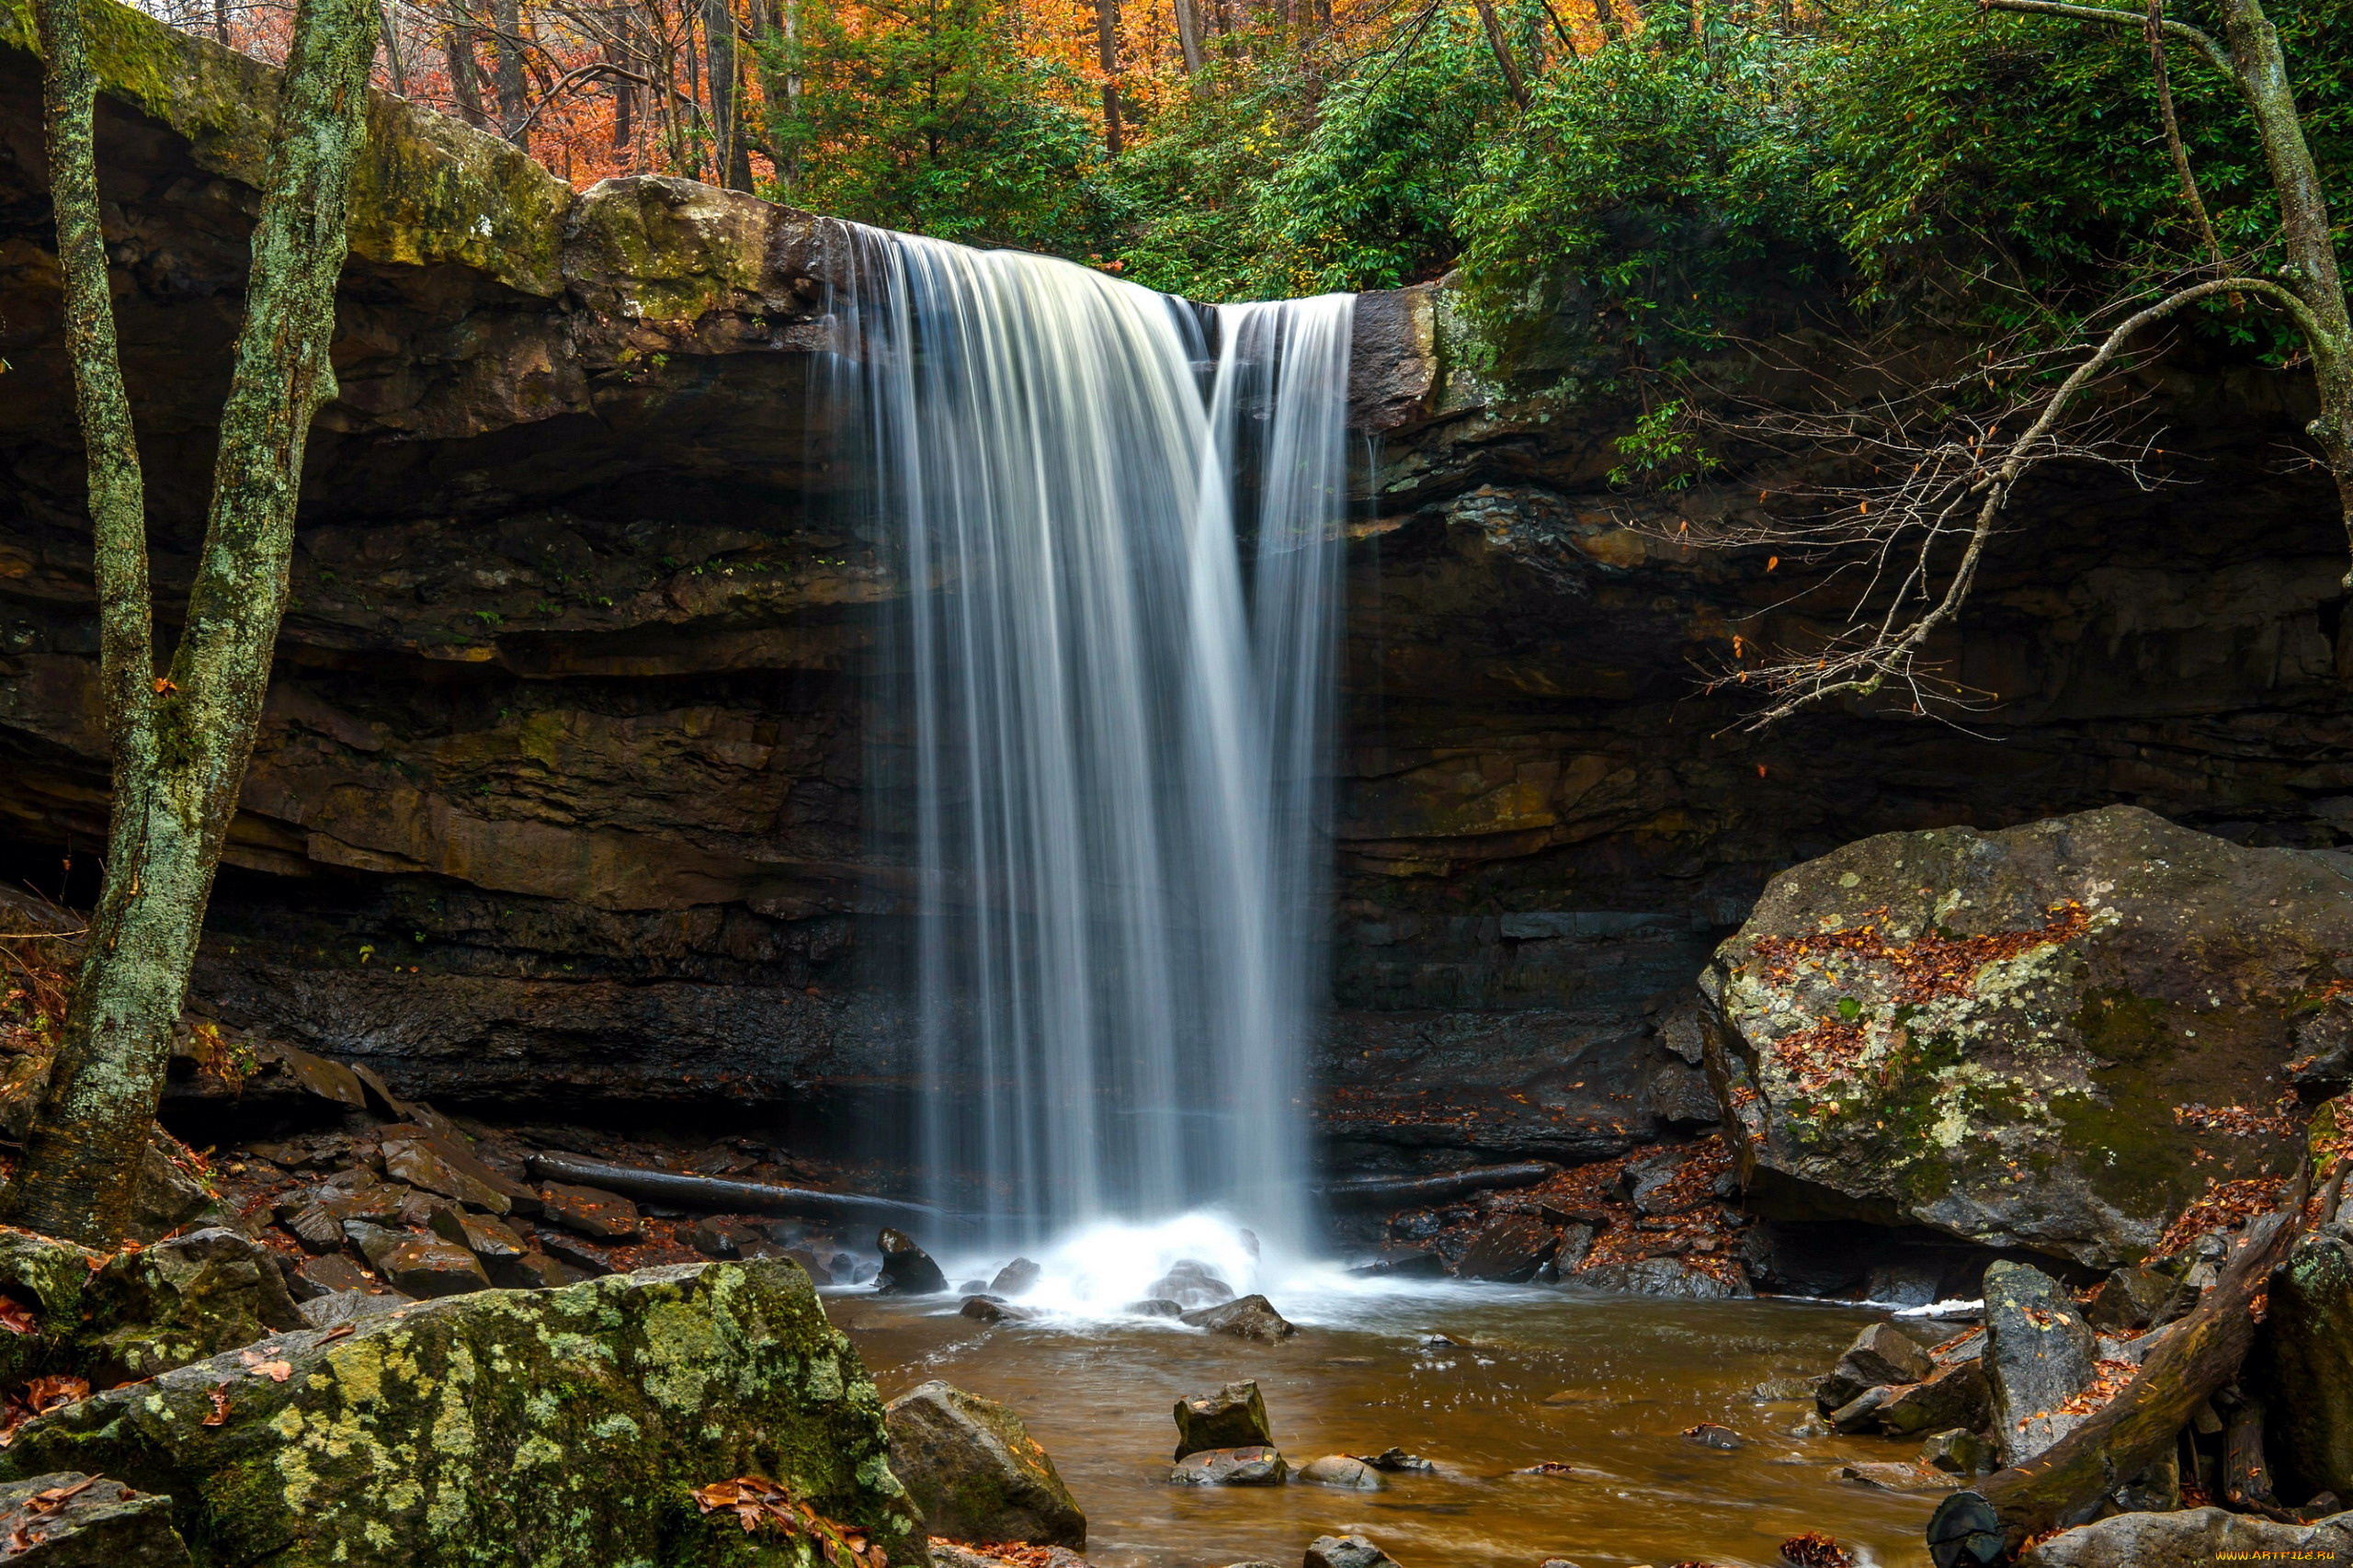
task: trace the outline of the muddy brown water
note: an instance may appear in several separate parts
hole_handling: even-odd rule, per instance
[[[1589,1568],[1700,1562],[1733,1568],[1779,1568],[1779,1543],[1806,1529],[1825,1530],[1878,1568],[1926,1568],[1921,1530],[1935,1500],[1878,1492],[1836,1478],[1841,1463],[1912,1458],[1918,1441],[1790,1435],[1813,1413],[1810,1401],[1764,1398],[1759,1384],[1824,1371],[1858,1330],[1882,1314],[1840,1307],[1772,1301],[1692,1303],[1575,1296],[1544,1290],[1433,1286],[1410,1293],[1277,1300],[1302,1332],[1271,1346],[1132,1319],[988,1326],[957,1316],[955,1299],[906,1302],[854,1294],[834,1296],[828,1308],[859,1349],[887,1399],[935,1377],[1013,1406],[1047,1449],[1089,1519],[1089,1560],[1104,1568],[1211,1568],[1256,1559],[1290,1568],[1318,1534],[1361,1532],[1411,1568],[1531,1568],[1555,1556]],[[1437,1461],[1437,1473],[1390,1475],[1387,1491],[1367,1494],[1313,1487],[1199,1489],[1168,1486],[1175,1400],[1243,1378],[1259,1381],[1278,1447],[1295,1467],[1327,1453],[1373,1454],[1395,1445]],[[1705,1449],[1681,1435],[1701,1421],[1730,1426],[1743,1440],[1735,1451]],[[1572,1466],[1566,1477],[1511,1474],[1547,1460]]]

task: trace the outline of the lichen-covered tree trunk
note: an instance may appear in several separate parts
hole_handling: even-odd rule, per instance
[[[2312,355],[2321,413],[2307,427],[2321,447],[2336,481],[2349,549],[2353,549],[2353,331],[2325,190],[2304,132],[2282,46],[2259,0],[2222,0],[2221,10],[2233,74],[2252,109],[2272,183],[2280,202],[2282,233],[2288,260],[2279,280],[2302,300],[2311,313],[2302,324]],[[2353,569],[2345,580],[2353,586]]]
[[[348,180],[365,134],[366,84],[380,29],[372,0],[300,0],[269,156],[230,392],[220,420],[212,506],[183,633],[165,676],[153,671],[137,455],[114,347],[90,129],[92,94],[78,0],[42,0],[53,197],[57,207],[74,369],[89,466],[108,722],[115,754],[109,863],[50,1082],[9,1205],[17,1224],[100,1246],[119,1241],[158,1097],[219,856],[253,744],[287,590],[295,507],[308,426],[335,386],[327,358],[336,280],[344,264]]]

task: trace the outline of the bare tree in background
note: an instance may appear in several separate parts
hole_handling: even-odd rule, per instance
[[[2157,324],[2199,303],[2222,298],[2276,312],[2300,336],[2308,354],[2321,411],[2307,427],[2335,481],[2349,553],[2353,553],[2353,333],[2325,197],[2298,109],[2279,38],[2259,0],[2218,0],[2224,40],[2163,16],[2159,0],[2143,12],[2050,0],[1983,0],[1981,7],[2083,20],[2133,29],[2151,39],[2154,67],[2165,71],[2167,41],[2182,42],[2231,81],[2250,112],[2280,211],[2284,262],[2273,278],[2238,272],[2223,264],[2174,119],[2169,90],[2160,94],[2168,154],[2210,256],[2203,272],[2118,308],[2102,335],[2076,346],[2066,375],[2033,376],[2048,360],[1992,365],[1969,376],[2046,389],[1957,417],[1938,388],[1819,415],[1777,415],[1752,427],[1768,438],[1810,438],[1891,477],[1836,492],[1831,511],[1808,517],[1706,527],[1688,542],[1837,555],[1867,576],[1842,625],[1824,631],[1808,645],[1755,652],[1736,643],[1737,664],[1722,678],[1760,687],[1766,699],[1753,722],[1767,724],[1836,696],[1874,697],[1892,686],[1920,709],[1967,699],[1929,653],[1930,641],[1949,629],[1968,598],[2011,496],[2029,471],[2056,458],[2115,458],[2113,448],[2072,434],[2069,426],[2086,392]]]

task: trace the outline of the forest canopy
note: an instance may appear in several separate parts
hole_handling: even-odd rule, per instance
[[[1474,310],[1496,325],[1575,310],[1621,339],[1665,352],[1718,331],[1765,291],[1830,281],[1860,303],[1897,301],[1982,329],[2007,328],[2198,258],[2202,241],[2165,151],[2149,48],[2136,29],[1984,10],[1970,0],[389,0],[379,83],[514,139],[576,185],[621,173],[676,172],[869,223],[1070,256],[1154,287],[1209,300],[1401,286],[1457,270]],[[2168,74],[2181,134],[2222,245],[2244,268],[2271,266],[2279,214],[2244,101],[2195,49],[2174,49]],[[2282,0],[2273,6],[2325,183],[2337,191],[2353,162],[2353,0]],[[153,0],[178,23],[267,54],[286,28],[279,0]],[[2256,335],[2219,303],[2207,316],[2212,330]],[[2166,15],[2203,26],[2204,0],[2187,0]]]

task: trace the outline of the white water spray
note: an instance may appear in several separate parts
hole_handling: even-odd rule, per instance
[[[1151,1222],[1211,1205],[1285,1248],[1302,1239],[1305,1168],[1303,1055],[1322,988],[1329,776],[1351,297],[1209,311],[1063,262],[858,230],[855,315],[881,515],[911,588],[890,636],[880,794],[896,806],[918,878],[912,961],[922,1029],[919,1149],[942,1209],[980,1215],[977,1241],[1019,1246],[1098,1221]]]

